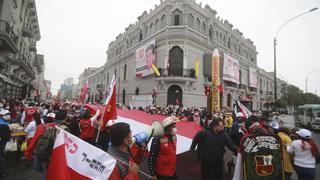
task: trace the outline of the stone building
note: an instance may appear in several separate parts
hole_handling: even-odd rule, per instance
[[[98,93],[98,86],[104,94],[113,74],[116,74],[117,86],[117,102],[124,104],[144,105],[152,103],[152,98],[153,88],[157,91],[156,105],[178,104],[186,106],[206,107],[211,103],[210,96],[205,96],[205,87],[212,85],[211,80],[212,72],[211,63],[212,53],[214,49],[218,49],[220,53],[220,74],[223,86],[222,99],[222,106],[231,107],[233,101],[239,99],[255,110],[261,109],[259,90],[259,68],[257,66],[257,52],[254,43],[249,39],[244,37],[242,33],[229,22],[217,16],[217,12],[208,5],[197,4],[194,0],[161,0],[159,5],[155,5],[149,12],[145,11],[138,17],[136,22],[130,25],[109,44],[107,51],[107,62],[81,81],[88,81],[92,93]],[[137,73],[146,66],[139,66],[139,60],[143,55],[140,50],[150,44],[154,45],[155,62],[153,63],[158,69],[161,75],[159,78],[153,74]],[[223,79],[225,75],[224,62],[225,57],[231,57],[234,61],[238,63],[238,70],[236,70],[237,81],[234,82]],[[252,72],[255,73],[256,82],[255,86],[251,86],[249,74]],[[196,78],[196,62],[199,62],[199,74]]]
[[[29,98],[33,98],[38,97],[41,88],[39,84],[43,82],[44,60],[42,55],[37,54],[36,42],[40,40],[40,33],[35,0],[0,0],[0,98],[12,99]]]

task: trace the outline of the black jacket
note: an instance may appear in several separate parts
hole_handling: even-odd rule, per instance
[[[2,145],[9,141],[11,136],[11,133],[8,125],[2,124],[0,124],[0,144],[2,144]]]
[[[220,134],[214,134],[211,130],[207,129],[203,129],[197,133],[193,139],[190,149],[193,150],[197,147],[198,155],[201,157],[199,158],[205,160],[211,163],[221,163],[223,160],[224,153],[226,152],[225,147],[226,145],[235,155],[237,152],[237,148],[233,143],[228,135],[224,133]]]

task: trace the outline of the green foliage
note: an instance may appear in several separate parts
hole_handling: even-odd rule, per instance
[[[297,106],[307,104],[320,104],[320,97],[314,94],[310,93],[305,93],[297,87],[293,85],[289,85],[285,87],[283,87],[282,92],[283,95],[280,100],[277,101],[277,107],[284,106],[284,107],[289,106]]]

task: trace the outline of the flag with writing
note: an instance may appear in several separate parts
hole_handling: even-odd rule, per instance
[[[91,179],[98,180],[107,180],[111,174],[116,164],[116,160],[112,156],[101,150],[95,147],[73,135],[59,128],[58,129],[58,133],[56,137],[49,165],[46,180],[75,180],[73,179],[81,180],[87,180]]]
[[[103,123],[101,129],[101,131],[105,130],[106,126],[106,123],[110,120],[117,119],[116,94],[116,82],[115,75],[113,75],[113,77],[109,87],[105,104],[106,105],[105,108],[103,115]]]

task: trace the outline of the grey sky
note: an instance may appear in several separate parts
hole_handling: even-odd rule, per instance
[[[45,76],[46,79],[52,80],[54,93],[66,77],[73,77],[77,80],[80,73],[87,67],[102,66],[106,61],[106,51],[109,43],[131,23],[134,23],[144,10],[154,9],[154,4],[159,4],[160,0],[81,0],[36,0],[42,40],[38,44],[38,53],[44,54],[46,63]],[[227,20],[243,33],[246,38],[250,38],[257,47],[258,55],[258,65],[268,71],[273,71],[273,38],[277,30],[283,22],[299,14],[309,10],[315,7],[320,7],[320,0],[219,0],[197,0],[197,2],[202,2],[203,5],[208,4],[218,12],[218,16]],[[277,69],[280,77],[285,80],[300,87],[301,89],[305,90],[305,79],[308,73],[315,69],[320,69],[319,53],[320,51],[320,10],[318,10],[300,17],[285,26],[278,35],[277,58]],[[308,91],[315,93],[320,94],[320,70],[311,73],[308,77]]]

